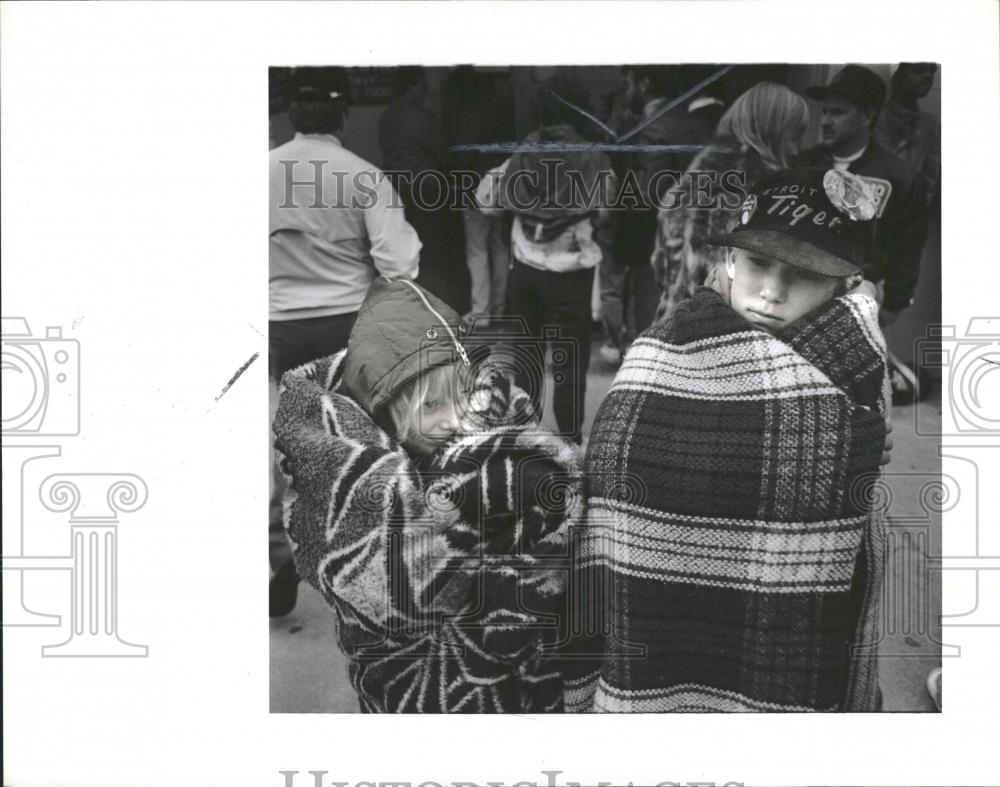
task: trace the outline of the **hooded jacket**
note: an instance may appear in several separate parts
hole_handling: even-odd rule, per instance
[[[393,395],[422,372],[432,367],[452,363],[461,358],[469,366],[469,360],[460,340],[468,332],[456,312],[432,294],[408,280],[379,277],[373,283],[360,309],[349,340],[344,365],[343,387],[376,421],[381,423],[385,406]]]

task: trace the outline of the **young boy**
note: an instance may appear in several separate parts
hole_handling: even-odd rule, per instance
[[[665,323],[653,327],[634,343],[596,417],[585,465],[587,510],[576,586],[587,588],[579,606],[593,610],[601,635],[570,644],[567,709],[611,711],[746,711],[877,710],[879,703],[874,660],[875,627],[885,541],[883,522],[872,508],[871,485],[877,480],[885,435],[886,358],[873,298],[848,289],[859,273],[875,207],[866,186],[848,173],[793,168],[761,179],[744,203],[736,230],[708,241],[728,247],[726,267],[713,288],[702,288]]]

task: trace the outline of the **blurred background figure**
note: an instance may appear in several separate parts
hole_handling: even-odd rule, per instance
[[[737,225],[741,199],[730,190],[725,190],[724,173],[737,173],[742,188],[749,189],[766,172],[789,168],[803,141],[810,119],[806,100],[786,87],[770,82],[762,82],[752,87],[735,100],[719,121],[712,144],[697,154],[678,185],[665,196],[659,211],[655,247],[652,257],[652,268],[659,288],[660,300],[656,314],[657,323],[671,317],[678,304],[691,296],[696,288],[704,284],[708,273],[725,259],[724,248],[704,243],[707,236],[728,233]]]
[[[940,188],[941,174],[940,122],[937,116],[922,109],[918,100],[927,98],[935,83],[937,65],[933,63],[900,63],[890,77],[889,95],[876,124],[875,135],[880,145],[918,171],[923,177],[928,208],[928,233],[920,263],[920,273],[912,305],[887,333],[890,349],[912,365],[917,364],[913,349],[917,339],[926,337],[928,324],[940,322],[941,260]],[[920,372],[921,379],[907,373],[906,367],[900,367],[894,378],[894,402],[903,403],[924,395],[932,380],[925,369]]]
[[[479,321],[480,325],[489,324],[489,318],[503,316],[510,259],[510,221],[503,215],[488,215],[480,211],[473,200],[472,204],[461,206],[465,240],[465,260],[470,280],[470,310],[465,319]],[[506,128],[498,108],[492,81],[479,74],[472,66],[464,65],[454,69],[448,77],[447,96],[449,126],[446,131],[449,145],[491,144],[504,141],[511,136],[511,131]],[[489,170],[503,162],[504,154],[476,150],[455,152],[450,157],[452,170],[475,173],[478,182]]]
[[[285,372],[311,360],[338,352],[345,347],[360,305],[376,275],[411,278],[417,274],[421,245],[414,230],[408,223],[389,182],[375,166],[343,148],[339,139],[348,114],[346,74],[342,68],[299,68],[292,74],[289,118],[296,131],[294,138],[269,153],[269,371],[273,419],[278,383]],[[269,517],[271,578],[270,583],[270,615],[283,617],[295,607],[298,581],[283,528],[281,498],[285,485],[272,457]],[[374,201],[358,185],[375,185]]]
[[[604,152],[579,148],[595,130],[595,124],[578,110],[590,111],[588,94],[569,74],[556,72],[539,93],[541,126],[524,139],[524,149],[514,153],[504,167],[495,204],[512,215],[511,243],[513,259],[508,288],[507,314],[524,320],[531,339],[538,343],[538,357],[544,357],[546,345],[552,344],[553,409],[559,433],[578,444],[582,442],[584,404],[591,348],[591,295],[595,269],[603,256],[594,231],[610,220],[609,202],[614,198],[615,180],[610,160]],[[515,380],[539,405],[543,405],[541,379],[529,370],[516,368]],[[538,143],[547,146],[543,152],[531,149]]]
[[[875,137],[880,145],[921,173],[924,180],[928,205],[934,205],[938,196],[941,160],[940,120],[932,114],[921,110],[918,100],[927,96],[933,85],[937,70],[936,63],[900,63],[891,77],[889,95],[876,124]]]
[[[910,304],[918,281],[921,255],[927,234],[928,213],[925,184],[919,172],[878,144],[873,133],[875,122],[885,101],[886,89],[880,77],[871,70],[860,65],[848,65],[836,73],[828,85],[807,88],[807,95],[821,103],[820,143],[804,153],[798,161],[800,165],[848,170],[861,176],[874,187],[878,204],[874,239],[864,267],[864,278],[880,285],[880,323],[889,327]]]
[[[468,277],[464,265],[455,265],[460,258],[461,224],[456,213],[450,209],[451,196],[447,174],[445,140],[434,114],[428,108],[429,85],[425,69],[419,66],[403,66],[395,69],[393,75],[393,100],[378,119],[378,135],[384,166],[404,204],[407,220],[415,229],[423,246],[419,283],[461,313],[468,309]]]
[[[699,83],[714,69],[710,66],[628,66],[623,69],[625,84],[622,106],[614,107],[617,115],[612,121],[622,124],[614,127],[619,136],[626,135],[625,142],[650,148],[616,156],[617,172],[622,183],[631,178],[642,197],[640,203],[616,215],[614,250],[601,270],[601,301],[606,340],[600,350],[601,358],[612,365],[618,362],[633,339],[653,322],[657,307],[658,293],[649,262],[655,243],[658,205],[669,188],[674,186],[693,158],[694,150],[664,150],[669,145],[700,145],[710,140],[724,103],[708,92],[700,92],[666,111],[665,106]],[[635,127],[640,130],[628,136]]]

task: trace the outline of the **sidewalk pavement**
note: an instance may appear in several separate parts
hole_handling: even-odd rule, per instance
[[[941,411],[940,395],[932,393],[931,398],[915,406],[897,407],[892,410],[894,452],[885,476],[891,500],[889,511],[890,554],[884,607],[888,616],[883,637],[878,646],[881,659],[880,680],[886,712],[932,712],[936,710],[925,688],[926,675],[940,664],[940,626],[941,592],[940,573],[927,570],[927,554],[941,555],[941,514],[926,504],[926,493],[934,488],[942,470],[938,438],[929,435],[940,431]],[[336,643],[334,615],[314,588],[302,583],[296,610],[285,618],[270,620],[270,711],[281,713],[347,713],[359,711],[357,697],[348,682],[346,660]],[[595,335],[586,396],[585,438],[598,406],[612,382],[616,370],[598,357],[599,338]],[[543,419],[544,426],[555,429],[550,406]],[[914,428],[919,415],[921,435]]]

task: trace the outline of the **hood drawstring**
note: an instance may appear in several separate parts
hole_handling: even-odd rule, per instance
[[[402,278],[398,280],[410,286],[416,293],[427,308],[438,320],[445,328],[464,364],[468,368],[472,366],[464,347],[460,344],[448,323],[440,313],[433,308],[420,289],[414,285],[411,281]]]

